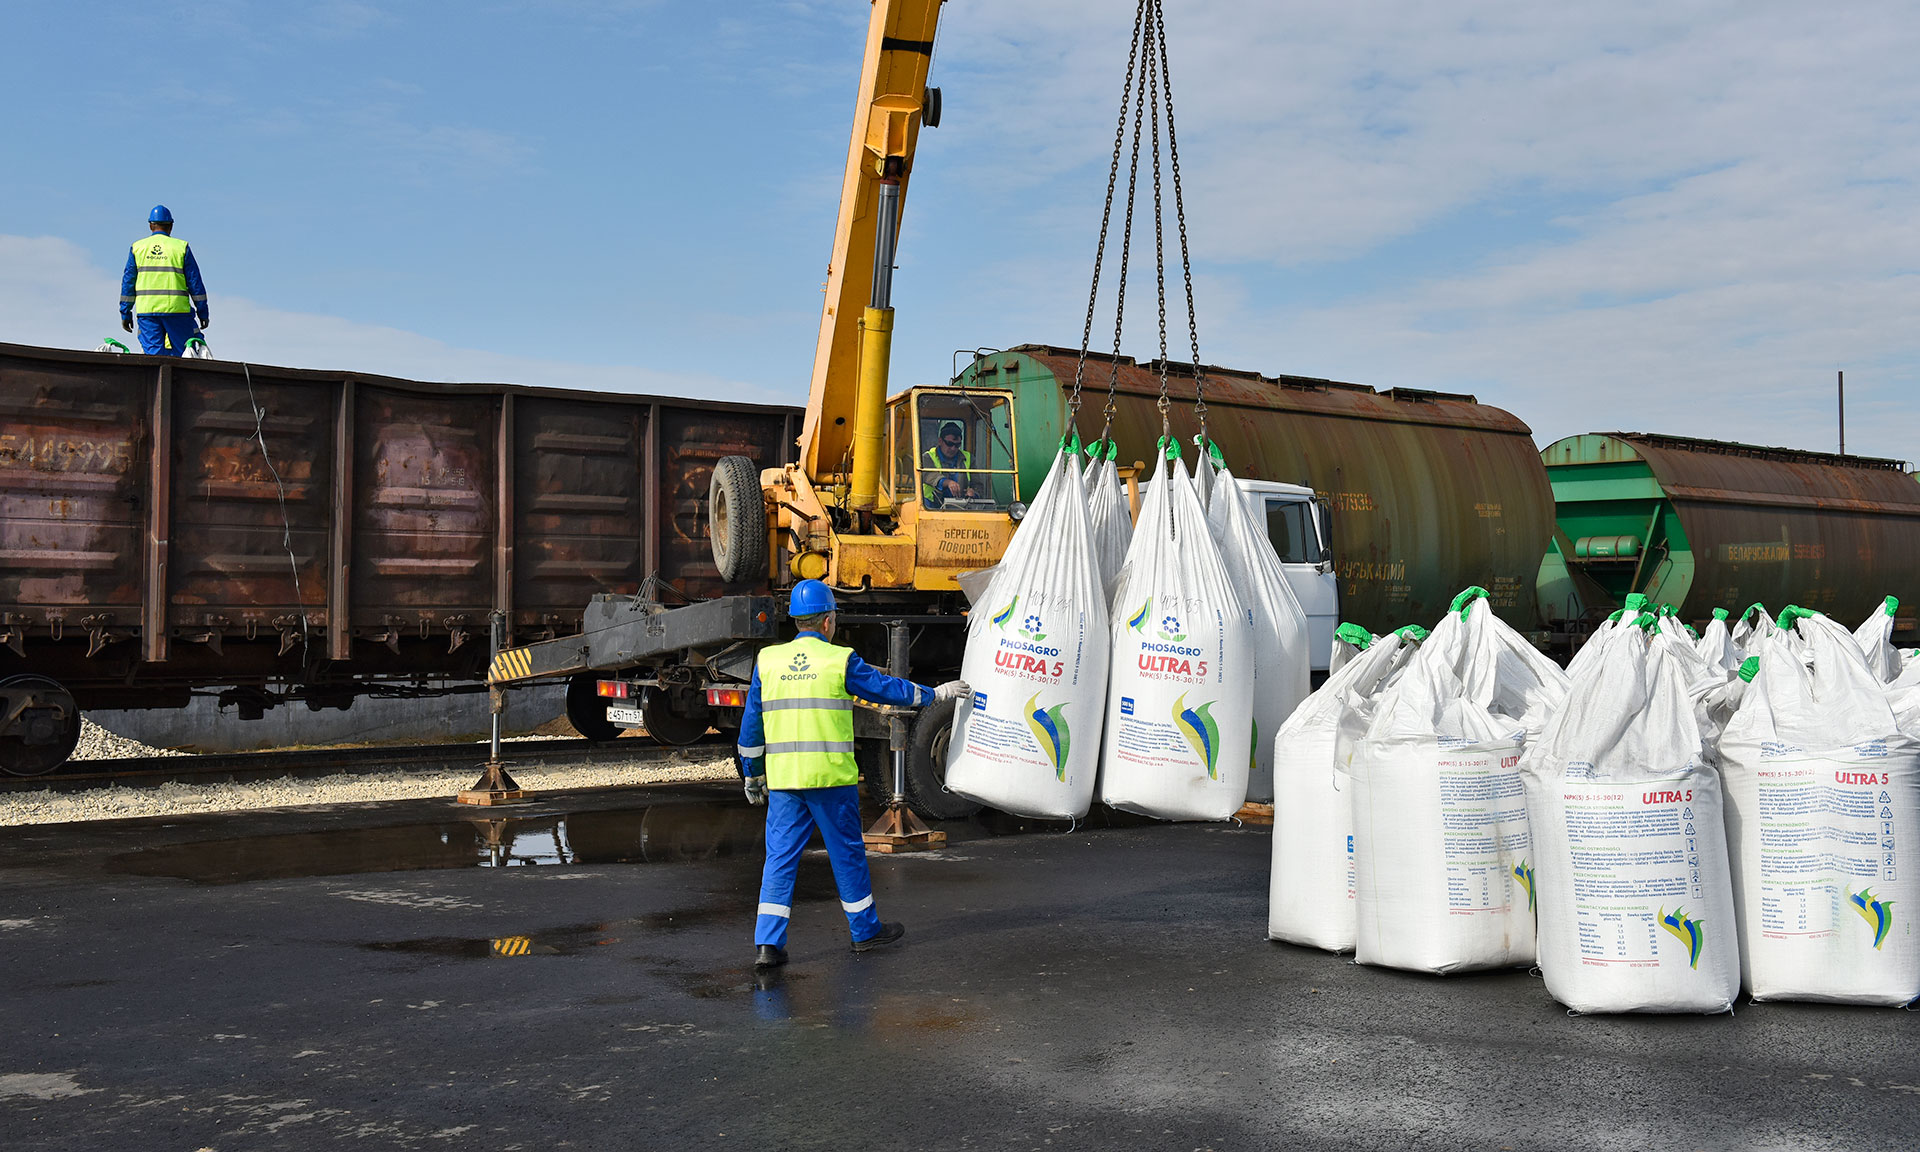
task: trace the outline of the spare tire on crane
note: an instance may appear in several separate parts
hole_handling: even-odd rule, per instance
[[[767,520],[760,482],[760,469],[751,458],[736,455],[720,458],[713,467],[709,497],[709,537],[713,558],[722,580],[729,584],[755,583],[765,579],[767,564]]]

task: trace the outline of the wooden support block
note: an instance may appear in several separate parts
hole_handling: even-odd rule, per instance
[[[1244,824],[1272,825],[1274,821],[1274,806],[1271,804],[1248,802],[1234,814],[1234,818]]]

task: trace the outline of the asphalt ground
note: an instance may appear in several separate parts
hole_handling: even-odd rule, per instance
[[[0,835],[0,1122],[10,1149],[480,1148],[1911,1149],[1920,1146],[1920,1053],[1913,1014],[1895,1010],[1767,1003],[1715,1018],[1570,1017],[1525,970],[1434,979],[1385,971],[1264,939],[1268,830],[1207,824],[1025,830],[954,823],[944,852],[871,859],[881,914],[910,928],[899,950],[854,956],[821,851],[804,858],[788,968],[757,981],[749,947],[759,868],[756,817],[726,787],[603,790],[485,814],[435,800],[9,829]]]

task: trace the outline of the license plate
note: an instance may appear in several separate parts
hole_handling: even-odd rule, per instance
[[[618,726],[627,727],[644,727],[640,710],[636,708],[610,705],[605,709],[608,721]]]

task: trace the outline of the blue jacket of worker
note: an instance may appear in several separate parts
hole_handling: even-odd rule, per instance
[[[185,251],[183,269],[193,310],[197,312],[203,324],[210,319],[207,302],[207,294],[196,260],[189,245]],[[130,319],[134,315],[135,287],[138,269],[136,255],[131,249],[123,273],[120,306],[121,317]]]
[[[908,680],[887,675],[868,664],[856,653],[850,651],[845,676],[845,687],[852,696],[875,704],[924,707],[932,702],[934,690]],[[747,776],[755,776],[764,774],[765,739],[761,703],[760,670],[756,667],[748,693],[737,747]],[[827,640],[819,631],[801,631],[798,636]]]

